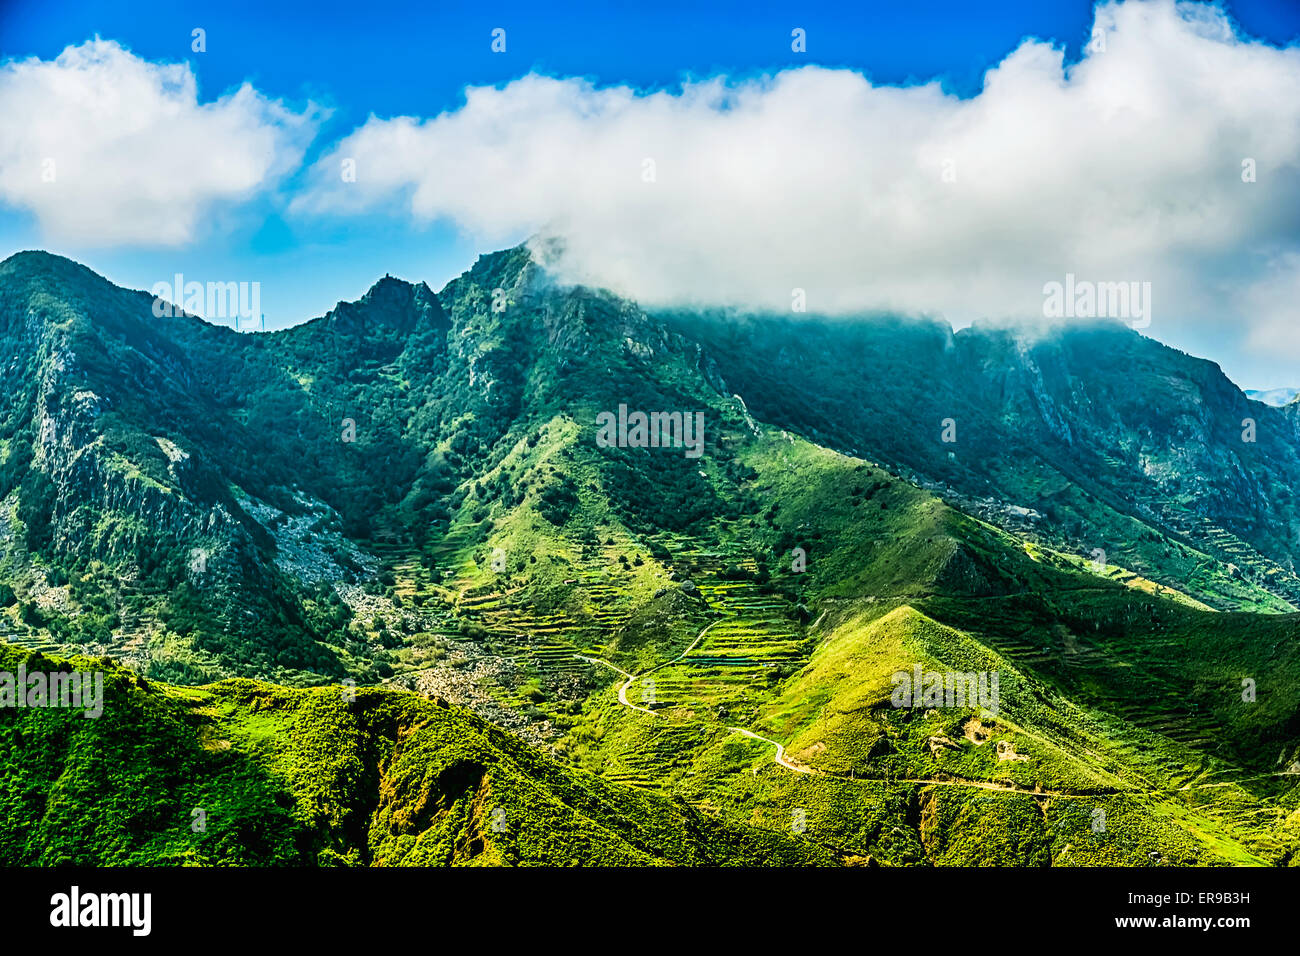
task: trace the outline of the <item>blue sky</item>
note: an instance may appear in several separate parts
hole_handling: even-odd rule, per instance
[[[402,4],[387,0],[269,4],[227,0],[215,3],[136,2],[125,4],[12,0],[0,6],[0,53],[7,59],[53,59],[65,48],[99,35],[151,63],[188,62],[198,80],[198,102],[211,102],[248,82],[261,96],[300,111],[310,102],[327,110],[298,161],[266,190],[253,190],[237,203],[218,203],[183,242],[99,241],[92,236],[51,234],[35,211],[14,200],[0,206],[0,253],[37,246],[70,255],[122,284],[144,288],[177,272],[199,279],[260,281],[268,327],[280,327],[326,312],[337,300],[355,298],[383,273],[428,281],[436,288],[469,265],[478,253],[528,236],[531,222],[483,230],[454,215],[410,216],[383,203],[365,215],[302,216],[288,209],[288,197],[310,186],[312,169],[370,117],[433,116],[462,108],[466,86],[502,85],[531,73],[563,78],[583,77],[600,87],[627,84],[642,92],[678,89],[683,78],[758,77],[811,64],[855,70],[878,86],[940,81],[943,91],[967,99],[979,94],[986,74],[1031,36],[1062,47],[1067,64],[1080,60],[1094,17],[1088,2],[881,2],[822,4],[582,3],[557,8],[533,3]],[[1209,325],[1153,328],[1150,333],[1223,362],[1230,373],[1248,385],[1294,384],[1282,362],[1226,345]],[[1280,0],[1237,0],[1225,6],[1242,33],[1280,47],[1293,42],[1300,31],[1300,5]],[[791,52],[791,26],[807,30],[807,54]],[[491,52],[491,30],[507,28],[507,53]],[[191,52],[191,29],[206,30],[206,52]]]

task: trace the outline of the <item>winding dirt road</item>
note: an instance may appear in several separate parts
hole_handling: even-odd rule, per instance
[[[573,655],[582,660],[607,667],[626,677],[626,681],[620,687],[618,693],[619,702],[628,708],[658,717],[662,715],[651,709],[630,703],[627,698],[627,691],[636,680],[681,661],[698,645],[708,631],[720,621],[714,621],[703,628],[689,646],[676,658],[657,665],[639,674],[632,674],[607,661],[579,654]]]
[[[810,768],[794,762],[785,756],[785,749],[783,744],[757,734],[744,728],[734,727],[728,729],[746,736],[772,745],[776,748],[775,761],[778,765],[795,772],[809,774],[815,774],[819,772]]]

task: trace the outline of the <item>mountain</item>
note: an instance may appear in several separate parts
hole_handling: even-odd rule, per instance
[[[1292,387],[1280,387],[1269,389],[1243,389],[1244,394],[1249,398],[1271,406],[1280,407],[1290,404],[1300,393],[1300,389]]]
[[[800,432],[838,449],[870,455],[971,512],[1054,547],[1086,555],[1099,548],[1111,559],[1225,609],[1293,610],[1300,598],[1296,567],[1297,506],[1292,489],[1300,475],[1295,423],[1285,411],[1250,401],[1212,363],[1186,355],[1117,324],[1070,326],[1047,333],[973,327],[954,333],[940,324],[894,321],[832,321],[694,314],[673,316],[674,324],[707,345],[726,386],[742,395],[756,417]]]
[[[242,335],[185,314],[158,317],[148,294],[123,290],[65,258],[25,252],[0,263],[0,337],[7,363],[0,435],[0,640],[49,667],[105,668],[116,693],[99,722],[0,708],[1,736],[49,757],[0,771],[0,792],[13,808],[9,858],[38,862],[511,863],[789,863],[1090,865],[1283,864],[1295,860],[1300,749],[1300,669],[1291,536],[1300,436],[1288,411],[1250,401],[1213,366],[1119,327],[1075,327],[1036,333],[877,317],[839,320],[648,310],[605,291],[558,285],[521,247],[485,256],[439,292],[389,277],[327,315],[281,332]],[[895,699],[900,674],[980,675],[998,700]],[[89,810],[76,839],[59,837],[67,816],[97,801],[122,808],[127,830]],[[187,814],[197,805],[219,806],[223,827],[195,837]],[[496,808],[528,819],[528,834],[485,827]],[[105,783],[81,771],[111,759],[136,768]],[[151,767],[200,784],[178,796]]]

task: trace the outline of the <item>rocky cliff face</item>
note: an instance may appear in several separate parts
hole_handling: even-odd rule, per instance
[[[0,329],[5,329],[13,375],[5,380],[2,495],[20,519],[23,534],[10,537],[0,563],[37,610],[67,616],[69,633],[90,639],[103,650],[116,649],[139,665],[148,665],[150,640],[161,636],[165,618],[183,607],[178,627],[206,641],[209,662],[226,657],[238,639],[234,630],[268,614],[280,617],[302,645],[301,603],[276,580],[273,536],[238,503],[239,486],[222,468],[230,423],[202,390],[203,362],[213,359],[212,345],[189,352],[167,336],[164,324],[152,316],[150,297],[122,291],[77,265],[45,254],[23,254],[0,265]],[[290,650],[286,659],[329,670],[329,658]],[[36,602],[52,581],[70,580],[72,594]],[[221,336],[192,318],[171,320],[191,335]],[[126,621],[135,626],[121,645],[108,633]],[[103,626],[81,631],[79,619],[97,614]]]
[[[1094,483],[1132,506],[1146,505],[1171,529],[1201,520],[1233,531],[1279,563],[1292,561],[1297,518],[1288,488],[1300,473],[1300,459],[1291,427],[1277,410],[1249,400],[1211,363],[1193,358],[1119,328],[1068,331],[1017,351],[1019,380],[1005,408],[986,408],[985,416],[1001,413],[1013,428],[1040,433],[1035,442],[1038,457],[1067,470],[1073,466]]]

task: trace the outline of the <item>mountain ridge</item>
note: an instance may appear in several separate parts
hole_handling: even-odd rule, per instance
[[[114,658],[167,697],[235,678],[285,685],[236,699],[213,691],[230,727],[257,726],[261,695],[334,694],[343,680],[450,701],[566,767],[681,800],[731,832],[785,833],[798,810],[811,825],[798,858],[897,865],[985,862],[1137,864],[1154,851],[1176,862],[1284,863],[1294,858],[1292,766],[1300,767],[1300,656],[1288,551],[1270,516],[1290,516],[1296,432],[1284,414],[1246,400],[1216,369],[1127,330],[1076,329],[1030,343],[1003,331],[961,330],[881,316],[860,323],[648,311],[607,291],[556,286],[519,247],[483,256],[439,292],[389,276],[319,318],[276,332],[240,334],[187,315],[155,318],[149,295],[120,289],[69,261],[28,256],[0,267],[0,330],[14,374],[5,378],[0,440],[0,641],[45,658]],[[922,662],[928,669],[1001,672],[1006,706],[987,720],[976,708],[893,707],[886,677]],[[702,451],[598,438],[599,414],[619,409],[704,416]],[[1080,800],[1125,822],[1127,842],[1104,844],[1069,807]],[[1226,423],[1255,408],[1263,449],[1241,441]],[[321,711],[322,736],[354,734]],[[1261,681],[1259,704],[1245,707],[1244,680]],[[252,749],[256,772],[287,766]],[[1004,825],[1025,829],[1023,842],[994,838]],[[510,861],[458,850],[442,860]],[[474,796],[455,813],[491,812]],[[281,814],[275,839],[298,832]],[[448,740],[419,759],[436,765]]]

